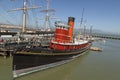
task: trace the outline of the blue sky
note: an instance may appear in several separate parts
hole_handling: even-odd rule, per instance
[[[54,9],[57,11],[54,13],[56,17],[63,21],[66,21],[67,23],[67,18],[70,16],[72,16],[76,18],[75,23],[76,21],[75,28],[79,28],[80,27],[80,23],[83,7],[84,9],[84,13],[83,20],[84,18],[83,24],[87,23],[86,24],[88,29],[89,28],[91,24],[92,25],[94,29],[98,29],[103,31],[116,33],[120,33],[120,0],[51,0],[50,4],[50,8]],[[24,0],[17,0],[13,1],[9,0],[0,0],[0,23],[4,23],[9,22],[13,24],[22,24],[22,11],[14,12],[9,12],[9,13],[6,11],[14,8],[21,7],[23,6],[22,1]],[[28,24],[31,25],[35,25],[35,19],[42,18],[46,15],[44,14],[39,12],[45,7],[45,0],[28,0],[28,5],[31,5],[30,1],[34,2],[31,4],[44,7],[40,9],[31,10],[33,11],[28,11],[29,16],[28,17]],[[44,22],[40,20],[38,22],[40,27]],[[35,14],[33,17],[33,13]],[[52,13],[51,14],[52,16]]]

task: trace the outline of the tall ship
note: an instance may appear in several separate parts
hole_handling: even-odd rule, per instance
[[[34,40],[34,43],[30,43],[30,44],[20,48],[20,47],[15,49],[13,56],[13,76],[14,78],[18,77],[31,73],[42,70],[53,67],[64,64],[70,61],[75,59],[85,52],[88,51],[92,43],[90,39],[91,38],[78,38],[78,36],[73,35],[74,26],[75,18],[73,17],[68,17],[68,21],[69,22],[65,23],[61,21],[56,21],[55,24],[55,30],[52,36],[50,34],[45,34],[38,37]],[[47,31],[45,32],[47,33]]]

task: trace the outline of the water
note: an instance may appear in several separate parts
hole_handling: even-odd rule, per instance
[[[116,40],[106,40],[106,43],[100,42],[94,43],[93,45],[103,48],[103,51],[101,52],[97,52],[91,51],[87,52],[83,55],[76,59],[75,60],[63,65],[53,68],[41,71],[31,74],[21,77],[20,77],[14,80],[120,80],[120,51],[120,41]],[[3,64],[4,64],[9,67],[4,68],[1,66],[1,59],[0,61],[0,80],[8,80],[12,79],[11,76],[11,74],[9,76],[10,70],[9,68],[11,66],[7,64],[9,64],[9,59],[6,61],[2,59]],[[1,73],[1,70],[4,71],[6,71],[3,73]],[[1,79],[1,74],[2,74],[3,75]],[[1,67],[3,68],[4,69],[1,69]],[[9,77],[10,79],[8,79]]]
[[[0,80],[13,80],[12,73],[12,57],[5,59],[4,60],[3,56],[0,56]]]

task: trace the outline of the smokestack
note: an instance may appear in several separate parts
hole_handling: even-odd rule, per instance
[[[74,26],[74,24],[75,18],[73,17],[68,17],[68,25],[72,27]]]
[[[68,25],[70,26],[68,30],[68,34],[70,42],[72,42],[73,32],[74,23],[75,19],[74,17],[68,17]]]

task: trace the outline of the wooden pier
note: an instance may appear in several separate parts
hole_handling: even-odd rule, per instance
[[[112,35],[104,34],[92,34],[92,37],[103,38],[107,39],[111,39],[120,40],[120,35],[114,35],[110,34]]]
[[[102,51],[103,49],[96,47],[90,47],[90,50],[95,51]]]
[[[14,38],[14,35],[19,35],[15,32],[0,32],[1,41],[0,42],[0,55],[5,57],[10,56],[12,56],[14,52],[16,49],[20,49],[28,46],[34,47],[42,45],[41,46],[48,44],[50,40],[53,35],[53,31],[46,31],[48,32],[44,31],[39,31],[35,33],[19,33],[25,36],[24,37],[18,36],[17,37],[15,36]],[[3,38],[2,39],[1,35],[12,35],[13,37]],[[18,38],[19,37],[19,40]]]
[[[12,56],[13,54],[13,50],[8,50],[4,48],[0,48],[0,56],[3,56],[5,58],[8,56]]]
[[[0,52],[0,56],[3,56],[6,60],[6,56],[7,56],[4,52]]]
[[[36,35],[43,34],[53,34],[55,32],[53,31],[38,31],[34,32],[29,32],[19,33],[22,34],[26,34],[33,35],[38,34]],[[17,34],[17,32],[0,32],[0,36],[3,35],[12,35],[13,36]]]

